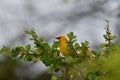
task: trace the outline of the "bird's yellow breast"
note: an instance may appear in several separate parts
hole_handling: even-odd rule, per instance
[[[68,55],[67,47],[67,43],[65,42],[61,42],[59,47],[60,49],[60,51],[64,57],[65,56]]]

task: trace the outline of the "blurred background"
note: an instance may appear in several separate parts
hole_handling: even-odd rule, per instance
[[[110,19],[111,20],[110,27],[112,29],[112,33],[116,35],[117,35],[117,40],[114,42],[118,43],[120,39],[119,37],[120,31],[120,0],[0,0],[0,48],[4,45],[11,46],[9,47],[14,47],[18,45],[24,45],[29,44],[33,45],[33,44],[29,39],[30,36],[26,35],[24,31],[27,30],[34,28],[37,33],[41,36],[44,36],[49,43],[52,44],[52,41],[55,40],[55,37],[61,35],[65,35],[70,32],[74,32],[77,37],[79,43],[84,41],[87,40],[90,42],[90,48],[93,49],[98,49],[98,47],[99,43],[104,42],[105,42],[102,35],[105,33],[104,27],[106,24],[104,20],[106,19]],[[32,63],[34,62],[28,62],[26,63],[20,60],[13,61],[9,58],[4,56],[5,55],[0,55],[0,80],[49,80],[51,75],[47,75],[47,69],[42,62],[38,62],[34,64]]]

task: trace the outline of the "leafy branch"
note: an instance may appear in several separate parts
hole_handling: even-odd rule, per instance
[[[56,76],[54,75],[50,78],[53,80],[101,80],[100,78],[104,76],[110,75],[109,71],[103,69],[105,68],[104,63],[106,63],[106,60],[109,56],[109,54],[107,56],[101,55],[102,53],[107,54],[105,53],[111,53],[111,51],[115,50],[117,46],[113,42],[112,44],[112,40],[116,39],[116,36],[112,35],[110,30],[109,25],[110,20],[105,20],[107,24],[105,27],[106,32],[103,36],[106,42],[107,43],[101,43],[100,46],[102,48],[106,48],[102,50],[96,50],[91,51],[89,48],[89,42],[87,41],[81,42],[81,44],[78,43],[76,37],[73,32],[71,32],[67,34],[68,40],[67,44],[68,44],[66,49],[69,51],[69,54],[73,54],[72,55],[64,57],[60,55],[60,50],[58,49],[60,45],[59,41],[53,41],[53,44],[51,45],[43,38],[45,37],[39,37],[33,29],[29,31],[25,31],[27,34],[31,36],[30,40],[34,41],[34,47],[30,47],[32,46],[29,44],[25,46],[19,46],[12,48],[12,49],[6,46],[2,46],[4,47],[0,49],[0,54],[4,54],[7,56],[12,57],[10,58],[15,59],[17,58],[22,59],[26,62],[32,61],[35,62],[42,61],[47,67],[48,65],[48,73],[57,72],[61,72],[61,74],[60,76]],[[94,57],[92,52],[95,52],[95,57]],[[97,55],[100,54],[99,56]]]
[[[109,49],[113,49],[111,47],[115,46],[113,42],[112,44],[112,40],[116,39],[116,36],[111,34],[111,32],[109,24],[110,20],[107,20],[106,18],[105,22],[107,23],[105,27],[103,28],[107,31],[105,32],[107,33],[103,34],[104,40],[105,38],[106,43],[101,43],[100,46],[101,48],[105,48],[103,47],[107,48],[105,49],[106,53],[110,53],[111,50]]]

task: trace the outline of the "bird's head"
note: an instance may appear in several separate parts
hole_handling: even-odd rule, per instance
[[[56,38],[59,42],[67,42],[68,41],[66,37],[64,36],[60,36]]]

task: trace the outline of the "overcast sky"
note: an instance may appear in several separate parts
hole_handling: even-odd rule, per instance
[[[0,0],[0,46],[2,46],[4,44],[12,46],[13,45],[23,45],[29,43],[30,43],[28,37],[24,32],[25,30],[29,30],[32,28],[34,28],[37,33],[41,36],[44,36],[50,43],[51,44],[55,37],[61,35],[65,35],[70,32],[74,32],[77,36],[79,42],[84,42],[82,41],[88,40],[89,41],[91,46],[94,47],[92,46],[98,45],[98,43],[104,42],[104,40],[102,36],[105,32],[104,27],[107,24],[103,21],[106,19],[110,19],[112,21],[110,24],[113,33],[116,34],[115,28],[119,28],[118,23],[120,23],[119,20],[118,13],[120,16],[120,11],[119,9],[120,5],[120,1],[118,0],[69,0],[66,2],[63,1],[65,0]]]

